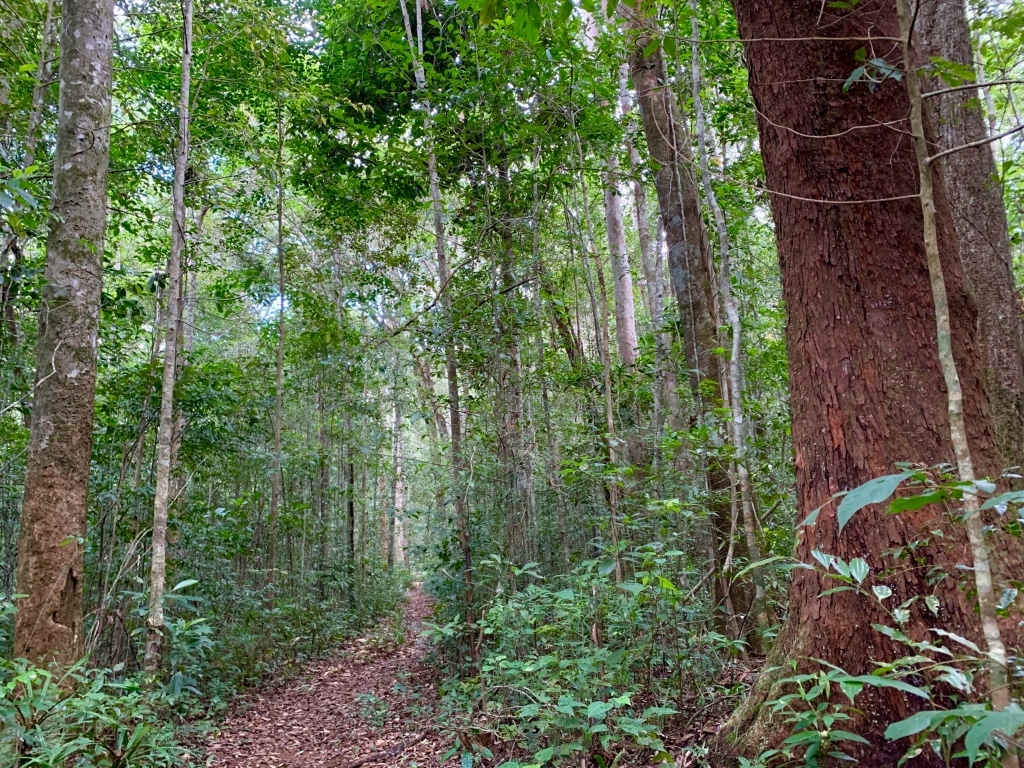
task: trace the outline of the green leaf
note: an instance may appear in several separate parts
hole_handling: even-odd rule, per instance
[[[619,588],[624,590],[630,593],[635,596],[636,595],[643,591],[644,587],[643,585],[638,583],[632,582],[624,583],[619,585]]]
[[[608,702],[598,701],[594,701],[588,705],[586,712],[586,717],[592,719],[599,719],[603,718],[605,714],[613,708],[612,704]]]
[[[971,641],[957,634],[938,628],[932,628],[931,631],[939,635],[950,639],[970,649],[976,653],[980,653],[979,647]]]
[[[556,22],[560,25],[565,24],[571,16],[574,8],[573,4],[571,0],[565,0],[559,7],[556,17]]]
[[[839,729],[834,729],[829,732],[829,737],[830,741],[850,741],[865,744],[871,744],[868,740],[857,734],[847,731]]]
[[[935,723],[945,717],[945,712],[939,711],[921,711],[906,719],[890,724],[885,731],[885,737],[891,741],[910,736],[931,729]]]
[[[1024,491],[1011,491],[999,495],[986,500],[979,509],[984,510],[992,508],[1004,508],[1009,504],[1024,504]]]
[[[199,583],[199,580],[195,579],[187,579],[180,582],[173,587],[170,591],[171,593],[175,593],[181,590]]]
[[[968,731],[964,743],[969,762],[973,764],[976,759],[981,746],[986,743],[990,743],[994,730],[1012,737],[1024,724],[1024,711],[1015,705],[1011,705],[1006,709],[1000,712],[989,712]]]
[[[543,764],[551,760],[554,755],[554,747],[548,747],[541,750],[535,754],[535,759],[538,763]]]
[[[911,511],[919,509],[930,504],[939,502],[947,498],[948,495],[945,490],[936,490],[929,492],[907,497],[900,497],[893,500],[889,506],[889,511],[894,514],[906,511]]]
[[[837,518],[840,532],[853,516],[857,512],[866,506],[883,502],[889,498],[903,481],[917,472],[909,470],[899,473],[875,478],[850,491],[842,500],[837,511]]]
[[[876,597],[880,602],[892,596],[893,592],[891,588],[885,585],[873,585],[872,590]]]
[[[927,692],[917,687],[903,681],[874,675],[861,675],[863,676],[849,677],[844,679],[848,682],[859,682],[865,685],[880,688],[888,688],[897,690],[925,699],[929,698]]]
[[[790,558],[782,556],[774,556],[749,564],[745,567],[735,574],[734,578],[738,579],[750,572],[756,569],[761,568],[768,564],[782,560],[789,560]]]
[[[851,576],[856,580],[858,584],[863,582],[869,572],[869,567],[866,561],[861,558],[854,558],[849,564],[849,571]]]

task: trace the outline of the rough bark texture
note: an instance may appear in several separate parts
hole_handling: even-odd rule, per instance
[[[714,352],[720,345],[715,318],[710,247],[703,222],[688,129],[679,112],[672,90],[665,85],[667,79],[662,50],[657,48],[645,56],[651,41],[649,34],[634,21],[632,48],[629,62],[650,156],[658,164],[654,177],[667,244],[670,281],[679,308],[684,350],[690,385],[701,418],[707,418],[722,402],[722,372],[720,359]],[[736,555],[747,557],[745,542],[735,540],[736,531],[728,497],[731,484],[724,467],[708,467],[708,484],[712,499],[712,529],[715,566],[718,571],[725,565],[731,541]],[[744,584],[731,583],[724,576],[715,579],[717,602],[725,606],[727,614],[746,614],[752,602],[751,590]]]
[[[944,379],[940,368],[913,147],[904,134],[909,107],[905,83],[888,79],[873,91],[860,83],[844,93],[841,85],[856,65],[856,53],[866,36],[898,36],[894,5],[872,5],[843,17],[814,0],[750,0],[734,3],[743,38],[801,39],[794,42],[749,41],[746,51],[777,235],[785,302],[799,519],[835,494],[892,471],[895,461],[931,464],[953,461]],[[891,517],[874,507],[859,512],[839,535],[834,505],[828,505],[813,527],[801,529],[796,557],[812,563],[811,550],[868,561],[874,573],[893,562],[882,554],[919,540],[940,527],[944,533],[916,551],[923,565],[880,580],[892,589],[896,606],[911,596],[936,594],[941,605],[937,619],[914,604],[907,632],[920,639],[936,626],[981,640],[976,608],[955,566],[972,564],[964,526],[949,521],[936,506]],[[794,570],[789,615],[776,649],[777,658],[821,658],[856,675],[874,670],[874,662],[906,653],[870,627],[888,621],[876,602],[849,592],[820,596],[831,585],[814,570]],[[958,257],[948,201],[937,195],[938,230],[951,314],[954,353],[961,376],[968,435],[979,475],[998,470],[1001,460],[989,416],[974,332],[977,312]],[[884,740],[885,725],[910,714],[915,703],[901,693],[864,691],[856,701],[865,714],[854,726],[872,745],[850,750],[865,766],[895,766],[907,745]],[[771,683],[762,682],[728,728],[740,753],[756,754],[787,735],[762,707]],[[1022,561],[1019,541],[1006,537],[1002,564],[1019,572]],[[930,566],[952,574],[932,586]],[[927,752],[908,765],[938,765]],[[894,64],[899,62],[899,46],[887,45]]]
[[[58,130],[55,154],[51,228],[49,233],[36,355],[36,382],[19,545],[17,592],[27,595],[17,603],[14,655],[69,664],[81,654],[83,639],[82,623],[83,539],[85,534],[96,372],[96,356],[108,179],[113,0],[65,0],[62,23]]]
[[[1018,467],[1024,465],[1024,335],[1020,316],[1021,308],[1011,269],[1011,253],[1003,194],[990,146],[980,146],[946,155],[934,164],[950,205],[957,246],[977,298],[979,331],[978,337],[983,353],[986,390],[999,445],[1006,464]],[[916,45],[925,60],[935,57],[973,68],[974,62],[963,0],[922,1],[916,24]],[[924,102],[933,154],[985,139],[986,131],[979,92],[967,89],[926,98]],[[948,87],[937,77],[926,84],[926,91],[940,91]]]

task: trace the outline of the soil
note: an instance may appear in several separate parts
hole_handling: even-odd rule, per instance
[[[421,635],[422,623],[432,610],[429,598],[418,588],[411,591],[403,610],[403,627],[386,622],[370,634],[342,647],[331,659],[309,665],[302,676],[286,685],[261,691],[244,700],[224,722],[220,732],[207,750],[209,768],[367,768],[386,766],[390,768],[453,768],[459,765],[458,756],[442,760],[453,744],[451,735],[443,733],[437,726],[437,697],[431,673],[424,662],[429,647]]]

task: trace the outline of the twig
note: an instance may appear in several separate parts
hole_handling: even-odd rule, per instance
[[[354,761],[342,764],[336,761],[331,761],[322,765],[321,768],[357,768],[371,762],[378,762],[399,755],[404,751],[427,738],[430,732],[423,732],[414,738],[389,749],[369,754]]]

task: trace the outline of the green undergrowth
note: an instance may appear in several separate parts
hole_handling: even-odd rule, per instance
[[[507,768],[554,764],[577,765],[584,756],[592,766],[628,765],[634,756],[656,761],[669,758],[662,735],[668,727],[684,727],[694,715],[730,703],[743,688],[729,672],[741,647],[716,629],[711,610],[697,586],[702,575],[687,565],[684,553],[654,544],[637,549],[625,558],[627,577],[616,585],[613,562],[583,561],[568,575],[542,578],[531,563],[519,568],[491,555],[481,566],[491,595],[481,607],[473,642],[479,650],[475,662],[458,630],[458,617],[448,615],[442,602],[437,621],[428,631],[449,674],[440,687],[446,722],[455,726],[461,746],[463,764],[490,764],[498,745],[513,748],[516,759],[502,763]]]
[[[205,738],[233,698],[273,677],[279,679],[299,671],[304,663],[327,654],[343,642],[397,610],[409,581],[405,574],[375,568],[359,588],[352,588],[326,574],[309,574],[310,585],[282,584],[271,603],[269,590],[220,585],[208,594],[193,581],[183,582],[168,594],[167,661],[155,679],[141,672],[139,654],[145,642],[145,594],[124,597],[134,604],[136,617],[126,639],[135,650],[128,661],[105,666],[97,653],[85,657],[70,669],[43,668],[10,654],[14,609],[11,599],[0,599],[0,687],[0,765],[21,768],[157,768],[196,764]]]

